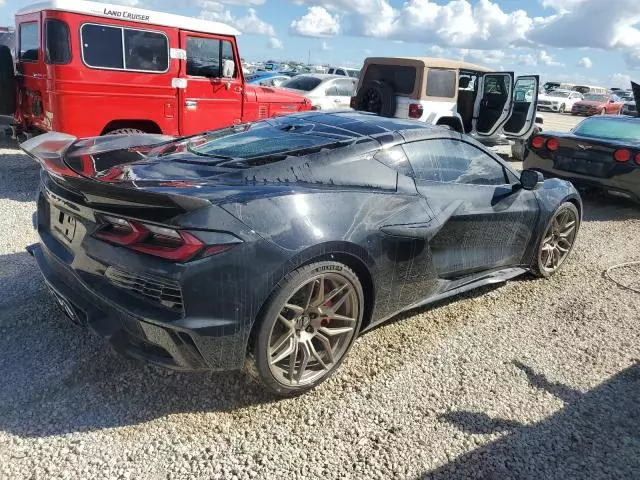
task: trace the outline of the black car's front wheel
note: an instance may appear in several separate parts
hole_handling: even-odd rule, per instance
[[[564,202],[556,211],[551,219],[539,244],[537,252],[537,257],[533,267],[534,273],[542,277],[548,277],[552,275],[562,266],[573,249],[580,225],[580,215],[575,205],[569,202]]]
[[[345,265],[332,261],[323,261],[302,267],[290,273],[282,280],[265,308],[256,333],[252,359],[258,379],[265,387],[280,395],[292,395],[311,389],[329,377],[342,363],[358,334],[363,317],[364,301],[363,289],[357,275]]]

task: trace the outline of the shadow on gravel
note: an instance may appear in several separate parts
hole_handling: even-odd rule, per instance
[[[277,400],[261,389],[245,375],[240,373],[173,373],[126,359],[114,353],[102,339],[68,321],[49,296],[33,258],[26,253],[0,255],[0,379],[0,430],[22,437],[41,437],[139,424],[174,413],[231,410]]]
[[[529,425],[502,419],[494,419],[483,413],[461,411],[445,414],[441,418],[468,434],[484,434],[504,432],[505,436],[494,442],[466,454],[438,469],[421,476],[422,480],[453,479],[555,479],[559,480],[608,478],[615,479],[640,478],[640,362],[619,373],[608,381],[585,393],[570,388],[562,384],[549,382],[545,376],[535,372],[529,367],[519,362],[514,362],[515,366],[525,374],[530,384],[561,399],[566,406],[545,420]]]
[[[17,143],[9,137],[0,134],[0,184],[2,187],[0,190],[0,198],[5,198],[11,200],[25,202],[34,201],[39,179],[40,167],[36,162],[20,151]]]
[[[640,219],[640,205],[628,200],[617,198],[593,191],[587,192],[581,191],[581,195],[584,207],[583,218],[583,222],[598,221],[615,221],[636,220]]]

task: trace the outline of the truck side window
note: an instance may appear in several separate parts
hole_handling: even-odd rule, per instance
[[[37,62],[39,58],[39,48],[40,44],[39,41],[38,22],[29,22],[20,24],[19,31],[19,40],[20,46],[19,55],[19,59],[23,61],[33,62]]]
[[[84,62],[91,67],[114,69],[123,69],[124,67],[122,40],[122,29],[118,27],[113,27],[102,25],[84,24],[81,29],[82,53]]]
[[[45,22],[45,63],[50,64],[55,64],[60,65],[69,63],[71,61],[70,40],[70,34],[68,25],[63,21],[55,19],[47,19]]]
[[[128,70],[135,70],[159,72],[164,72],[168,70],[169,63],[167,38],[163,34],[147,31],[124,29],[125,59],[125,68]]]
[[[90,67],[107,69],[128,70],[147,72],[166,72],[169,67],[169,50],[167,37],[162,33],[111,26],[91,24],[86,24],[81,27],[82,54],[84,62]]]
[[[217,39],[196,37],[187,37],[186,45],[187,57],[187,66],[186,71],[187,75],[211,78],[232,78],[236,77],[236,72],[232,42]]]

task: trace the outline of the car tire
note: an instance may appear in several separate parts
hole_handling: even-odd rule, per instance
[[[247,370],[263,387],[280,396],[292,396],[310,390],[331,376],[339,367],[347,355],[360,330],[364,309],[364,293],[357,275],[346,265],[333,261],[323,261],[301,267],[285,276],[271,295],[256,326],[251,354],[248,358]]]
[[[565,104],[562,104],[559,109],[559,113],[563,114],[564,112],[565,114],[566,108]]]
[[[394,117],[397,105],[395,91],[390,85],[382,81],[376,80],[367,83],[360,88],[356,96],[355,110],[372,113],[386,117]]]
[[[570,202],[565,202],[556,210],[546,226],[536,249],[536,257],[533,264],[532,271],[535,275],[544,278],[549,277],[557,272],[562,266],[573,250],[580,226],[580,215],[576,206]]]
[[[143,134],[147,133],[139,129],[131,128],[122,128],[120,129],[116,129],[108,132],[104,135],[129,135]]]
[[[10,48],[4,45],[0,45],[0,115],[13,116],[15,112],[16,104],[16,80],[14,68],[14,63]]]

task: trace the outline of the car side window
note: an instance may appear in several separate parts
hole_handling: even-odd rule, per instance
[[[337,86],[335,82],[329,82],[326,87],[325,90],[325,95],[328,96],[338,96],[338,91]]]
[[[339,69],[337,71],[336,69],[336,74],[339,75],[346,75],[344,71],[345,70]]]
[[[510,183],[507,178],[504,167],[498,162],[479,148],[461,141],[452,139],[435,139],[409,143],[403,146],[415,173],[416,180],[431,181],[446,183],[481,185],[502,185]]]
[[[335,80],[335,87],[337,91],[337,96],[352,96],[354,92],[355,88],[355,82],[352,80]]]

